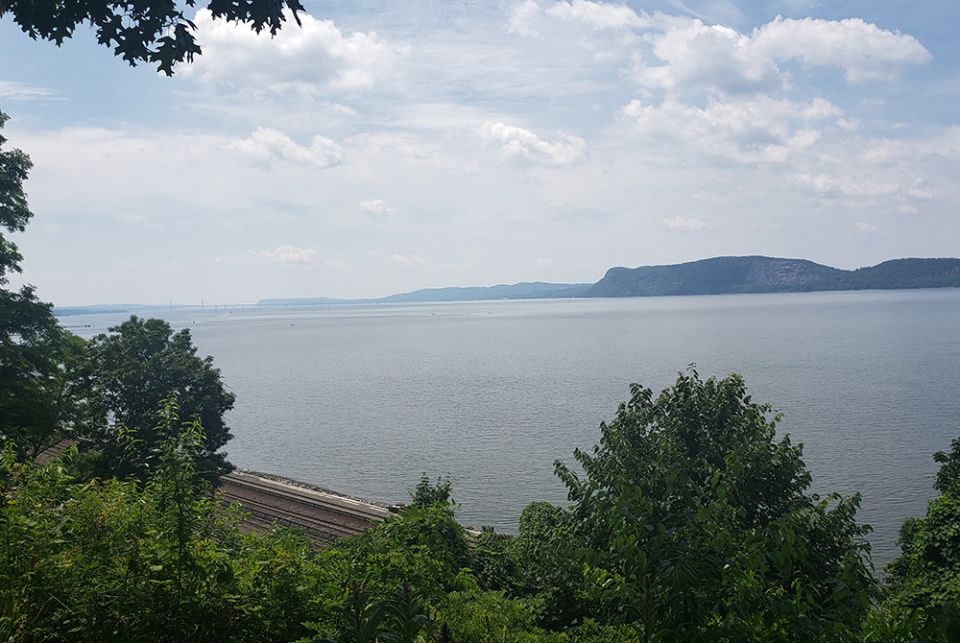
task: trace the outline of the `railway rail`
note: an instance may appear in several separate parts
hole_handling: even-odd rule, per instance
[[[223,501],[241,506],[246,514],[241,528],[252,531],[263,531],[278,525],[302,530],[317,543],[323,545],[344,537],[356,536],[399,510],[400,505],[384,505],[358,499],[314,487],[274,475],[238,470],[221,477],[216,493]],[[71,440],[63,440],[43,451],[35,458],[38,464],[45,465],[57,459],[65,449],[77,442]]]
[[[320,544],[325,544],[343,537],[358,535],[368,528],[383,520],[399,508],[371,503],[329,492],[275,479],[269,479],[246,471],[236,471],[222,477],[218,492],[224,500],[240,505],[248,515],[242,527],[259,532],[275,524],[300,529]]]

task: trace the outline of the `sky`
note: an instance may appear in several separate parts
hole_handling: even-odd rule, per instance
[[[129,67],[82,26],[61,48],[25,37],[8,16],[0,21],[0,109],[12,117],[3,133],[35,162],[26,188],[35,217],[17,241],[25,257],[22,281],[33,284],[42,298],[62,306],[104,303],[243,303],[269,297],[373,297],[425,287],[485,285],[523,281],[593,282],[610,267],[673,263],[714,256],[756,254],[807,259],[849,269],[899,257],[960,256],[960,37],[960,3],[953,1],[678,0],[655,2],[411,0],[307,2],[302,29],[291,23],[275,38],[215,20],[201,7],[194,18],[203,55],[168,79],[148,66]]]

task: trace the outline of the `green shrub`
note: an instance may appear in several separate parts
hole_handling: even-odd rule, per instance
[[[899,542],[903,554],[887,566],[883,602],[879,611],[872,617],[868,632],[872,640],[897,639],[947,642],[960,640],[960,438],[952,442],[950,453],[938,452],[933,457],[941,466],[936,476],[934,486],[941,494],[929,502],[925,518],[910,518],[901,526]]]
[[[575,533],[584,550],[579,557],[585,566],[584,594],[593,618],[602,624],[634,625],[642,638],[678,640],[855,640],[876,592],[868,561],[867,527],[854,520],[860,497],[843,498],[833,495],[823,499],[808,493],[812,477],[801,459],[801,448],[775,436],[778,418],[767,405],[753,403],[740,376],[702,381],[693,369],[655,398],[651,390],[634,384],[630,401],[621,405],[613,422],[601,425],[601,441],[590,454],[578,450],[575,454],[583,475],[557,462],[557,472],[568,487]]]

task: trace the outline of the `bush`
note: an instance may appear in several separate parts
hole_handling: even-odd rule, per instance
[[[445,506],[454,505],[451,498],[452,488],[452,483],[447,479],[438,478],[436,482],[432,483],[426,473],[423,473],[415,489],[411,494],[412,504],[418,507],[429,507],[437,504]]]
[[[187,423],[159,446],[158,467],[146,484],[136,480],[79,481],[69,474],[77,450],[66,450],[61,460],[44,467],[18,462],[9,445],[0,459],[0,490],[5,501],[0,512],[0,633],[16,640],[128,641],[133,640],[217,640],[260,641],[280,635],[288,640],[310,633],[302,624],[318,604],[308,598],[321,587],[322,574],[313,560],[312,547],[304,538],[285,532],[240,536],[238,513],[219,507],[197,474],[195,453],[204,440],[198,424]],[[167,405],[167,421],[176,422],[175,406]]]
[[[575,452],[583,476],[558,461],[557,472],[568,488],[575,533],[584,547],[585,596],[599,624],[633,624],[642,637],[678,640],[724,639],[737,640],[851,640],[858,636],[876,589],[868,563],[867,528],[854,520],[860,497],[823,499],[806,493],[812,478],[802,462],[800,447],[792,445],[788,437],[776,440],[777,417],[769,406],[752,402],[739,375],[703,381],[693,369],[656,398],[650,389],[634,384],[630,401],[621,405],[613,422],[601,425],[601,441],[591,453]]]
[[[564,627],[582,617],[587,606],[582,594],[583,580],[582,564],[579,558],[579,549],[570,512],[545,502],[529,504],[520,516],[518,534],[511,544],[511,553],[519,570],[518,585],[521,593],[530,597],[540,623],[547,627]]]
[[[960,641],[960,438],[952,442],[950,453],[937,452],[933,459],[942,465],[936,476],[934,487],[941,494],[929,502],[926,517],[907,519],[901,528],[899,542],[903,554],[887,566],[884,599],[880,611],[872,618],[870,633],[873,640],[893,639],[935,641]]]
[[[516,593],[519,573],[517,563],[512,551],[512,544],[514,539],[506,535],[496,533],[493,528],[484,527],[478,535],[472,541],[469,552],[469,567],[476,577],[479,584],[483,589],[502,590],[509,594]]]

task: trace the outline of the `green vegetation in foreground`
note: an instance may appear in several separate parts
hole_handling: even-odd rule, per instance
[[[956,641],[960,587],[960,539],[957,535],[960,482],[960,440],[936,459],[943,464],[927,517],[908,521],[903,530],[904,555],[891,565],[889,583],[881,588],[871,571],[865,527],[854,516],[859,498],[809,496],[810,473],[804,468],[799,447],[776,437],[769,407],[751,402],[740,376],[703,380],[692,369],[659,395],[636,385],[590,454],[576,452],[583,474],[556,464],[572,500],[569,509],[535,502],[521,514],[519,534],[511,538],[486,530],[471,538],[456,521],[448,483],[421,480],[409,507],[360,536],[320,549],[300,534],[278,528],[262,534],[241,534],[239,509],[220,505],[199,468],[206,438],[199,422],[182,420],[176,403],[165,400],[151,433],[159,439],[149,477],[83,479],[75,447],[47,467],[19,460],[9,440],[0,459],[0,543],[0,636],[11,640],[122,641],[146,640],[329,641]]]

